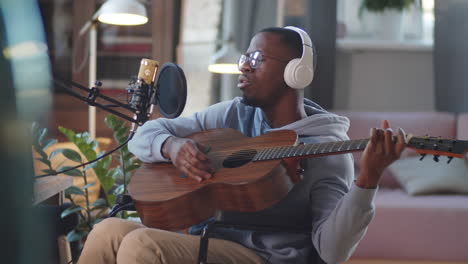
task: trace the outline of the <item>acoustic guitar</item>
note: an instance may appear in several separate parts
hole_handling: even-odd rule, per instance
[[[289,130],[279,130],[256,137],[250,138],[233,129],[217,129],[196,133],[188,137],[208,147],[208,155],[215,170],[213,177],[200,183],[187,177],[170,163],[144,163],[133,175],[128,189],[143,223],[147,226],[169,230],[180,230],[202,221],[214,215],[216,211],[231,211],[250,212],[262,210],[271,206],[286,196],[294,184],[301,179],[297,172],[297,165],[299,160],[304,158],[345,153],[363,150],[370,139],[362,139],[312,144],[298,144],[296,132]],[[462,158],[468,146],[468,141],[453,140],[430,137],[414,137],[407,135],[407,146],[414,149],[422,155],[432,154],[437,162],[440,155],[449,156],[449,161],[454,157]]]

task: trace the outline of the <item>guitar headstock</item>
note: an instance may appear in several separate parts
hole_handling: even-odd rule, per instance
[[[421,160],[426,156],[424,155],[430,154],[434,155],[434,160],[438,161],[439,156],[449,156],[449,163],[453,157],[463,158],[465,153],[468,149],[468,141],[459,140],[453,139],[444,139],[437,137],[423,136],[425,137],[415,137],[411,135],[407,135],[406,141],[406,145],[411,148],[415,150],[422,155]]]

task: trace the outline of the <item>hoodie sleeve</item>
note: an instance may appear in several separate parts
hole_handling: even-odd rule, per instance
[[[352,254],[367,230],[367,226],[374,216],[374,205],[373,200],[377,189],[362,189],[354,185],[353,159],[350,153],[342,155],[336,155],[313,159],[306,161],[315,180],[310,191],[311,210],[312,220],[312,241],[321,258],[327,263],[340,263],[346,261]]]
[[[147,122],[142,126],[138,128],[136,133],[132,140],[128,143],[129,150],[141,160],[145,162],[158,162],[169,161],[162,156],[161,149],[162,145],[167,138],[171,136],[181,137],[185,137],[197,132],[210,129],[221,128],[225,127],[225,121],[229,111],[233,105],[233,101],[226,101],[211,106],[200,112],[195,113],[188,117],[181,117],[173,119],[161,118]]]

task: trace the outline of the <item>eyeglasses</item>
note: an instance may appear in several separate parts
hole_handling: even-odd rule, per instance
[[[284,60],[274,57],[267,55],[265,55],[259,50],[253,52],[241,55],[238,61],[238,67],[240,71],[242,67],[248,60],[251,68],[258,68],[261,64],[264,59],[262,58],[265,57],[269,58],[282,62],[289,62],[285,60]]]

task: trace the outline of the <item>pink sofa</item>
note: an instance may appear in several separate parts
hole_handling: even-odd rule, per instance
[[[369,258],[411,260],[454,261],[468,261],[468,194],[455,194],[443,195],[437,194],[413,196],[406,193],[387,169],[383,176],[376,199],[376,214],[364,238],[360,243],[352,258]],[[458,114],[442,112],[353,112],[335,111],[335,113],[347,116],[351,121],[349,135],[351,139],[364,138],[369,136],[369,128],[374,127],[380,127],[380,120],[385,119],[389,120],[392,128],[402,127],[406,132],[419,136],[429,135],[457,139],[468,140],[468,113]],[[354,153],[357,172],[359,169],[359,159],[362,153]],[[417,155],[414,151],[406,150],[403,156]],[[441,162],[445,162],[447,157],[440,157]],[[433,159],[429,156],[425,158]]]

